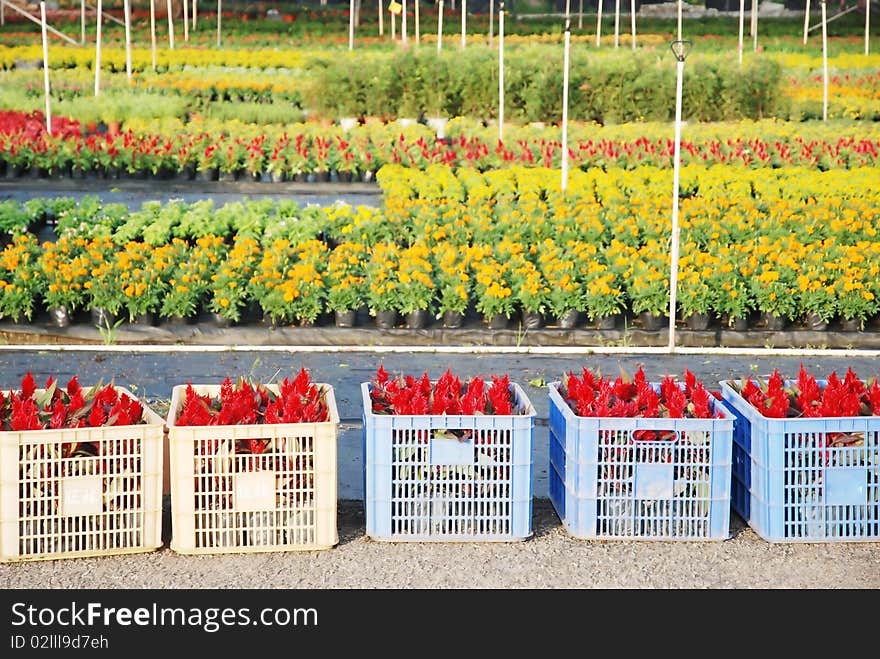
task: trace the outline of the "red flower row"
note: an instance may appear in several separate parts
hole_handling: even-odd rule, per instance
[[[867,382],[860,380],[850,367],[842,380],[833,371],[823,386],[819,385],[815,377],[801,365],[795,386],[787,386],[785,379],[776,369],[766,383],[758,378],[756,383],[749,376],[740,392],[745,399],[765,416],[772,418],[786,418],[847,417],[880,415],[880,381],[876,378]]]
[[[381,364],[372,383],[371,394],[372,410],[374,414],[419,415],[508,415],[518,413],[508,375],[500,377],[491,374],[491,383],[487,387],[484,378],[476,377],[466,384],[448,370],[435,382],[430,381],[427,371],[418,379],[411,375],[402,375],[392,378]]]
[[[197,394],[190,383],[187,384],[184,403],[176,422],[177,426],[211,426],[322,422],[329,420],[329,411],[322,391],[311,381],[308,372],[303,368],[292,381],[286,378],[280,383],[277,395],[262,384],[253,384],[242,378],[234,385],[228,377],[222,383],[219,398]],[[261,453],[259,446],[252,446],[251,453]],[[250,440],[258,443],[265,440]]]
[[[610,377],[604,378],[584,367],[581,379],[570,372],[568,378],[564,379],[560,387],[560,392],[570,407],[578,416],[590,417],[697,418],[723,418],[722,413],[713,411],[711,396],[720,397],[717,393],[707,391],[702,382],[698,382],[693,374],[686,369],[684,388],[668,374],[657,389],[648,382],[641,366],[632,378],[624,372],[614,380]]]
[[[10,392],[8,396],[0,391],[0,430],[15,431],[132,425],[142,422],[143,408],[138,401],[116,391],[112,384],[102,387],[98,385],[84,391],[74,375],[65,388],[60,388],[52,377],[48,378],[44,390],[37,395],[34,377],[28,372],[22,381],[21,390]],[[63,450],[72,452],[76,445],[65,444]]]

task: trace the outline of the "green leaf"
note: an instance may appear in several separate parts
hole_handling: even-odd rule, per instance
[[[41,394],[35,397],[34,399],[38,407],[44,408],[51,402],[55,392],[57,388],[57,381],[53,381],[52,385]]]
[[[545,380],[540,377],[528,381],[529,385],[536,388],[542,388],[546,386]]]

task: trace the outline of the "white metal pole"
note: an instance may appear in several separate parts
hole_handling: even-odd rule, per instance
[[[579,0],[578,23],[578,29],[581,30],[583,29],[583,0]]]
[[[378,0],[378,20],[379,24],[378,28],[379,36],[383,36],[384,32],[383,17],[383,0]]]
[[[442,30],[443,16],[444,0],[439,0],[438,22],[437,33],[437,49],[438,55],[441,51],[442,47]]]
[[[869,41],[870,19],[870,7],[871,3],[870,0],[866,0],[865,5],[866,16],[865,17],[865,55],[868,56],[870,51],[869,50]]]
[[[631,0],[631,26],[632,46],[632,50],[636,51],[636,0]]]
[[[150,0],[150,19],[151,41],[151,62],[153,71],[155,72],[157,67],[156,54],[156,49],[157,45],[156,38],[155,13],[155,4],[156,0]]]
[[[349,19],[349,51],[353,51],[354,41],[354,14],[355,0],[350,0],[350,4],[349,11],[350,14]]]
[[[822,39],[823,75],[823,121],[827,121],[828,109],[828,84],[829,78],[828,73],[827,50],[827,33],[826,10],[826,0],[821,0]]]
[[[810,0],[806,0],[804,21],[803,36],[803,44],[806,45],[808,40],[809,23],[810,15]]]
[[[131,23],[130,0],[124,0],[125,37],[126,53],[126,72],[128,84],[131,84],[132,73],[131,52],[131,40],[130,27]]]
[[[615,0],[615,10],[614,33],[614,47],[617,48],[619,47],[619,31],[620,9],[620,0]]]
[[[738,54],[740,67],[742,65],[743,59],[744,24],[744,16],[745,0],[740,0],[739,28]]]
[[[597,49],[600,45],[601,32],[602,22],[602,4],[603,0],[598,0],[597,13],[596,43]]]
[[[49,66],[45,6],[45,2],[41,1],[40,4],[41,26],[43,58],[44,86],[46,124],[47,134],[52,135],[51,120],[50,97]]]
[[[682,0],[678,0],[677,5],[677,38],[680,42],[682,39]]]
[[[218,0],[217,19],[217,47],[219,48],[221,45],[221,32],[222,10],[222,0]]]
[[[189,19],[188,4],[190,0],[182,0],[183,10],[184,41],[188,43],[189,29]]]
[[[504,3],[501,1],[499,12],[499,141],[503,143],[504,109]]]
[[[758,10],[759,0],[752,0],[751,24],[750,28],[753,39],[753,50],[757,53],[758,33]]]
[[[102,0],[97,0],[97,6],[96,10],[97,14],[96,35],[96,46],[95,69],[95,96],[97,97],[100,92],[100,80],[101,58],[102,11]]]
[[[463,51],[466,47],[466,14],[467,0],[461,0],[461,48]]]
[[[564,41],[564,56],[563,89],[562,124],[561,157],[561,190],[564,196],[567,189],[568,169],[568,147],[567,143],[568,105],[569,69],[570,31],[570,19],[566,18]]]
[[[494,4],[494,0],[489,0],[489,35],[488,42],[490,48],[493,44],[493,26]]]
[[[81,0],[80,4],[81,14],[81,43],[86,44],[86,19],[85,4],[85,0]]]
[[[166,0],[167,10],[168,28],[169,48],[174,51],[174,28],[172,10],[172,0]]]
[[[420,0],[414,0],[414,6],[415,40],[416,44],[420,44],[420,11],[419,7],[420,3]]]
[[[672,209],[670,292],[669,321],[669,348],[672,353],[675,349],[675,330],[679,248],[679,226],[678,222],[679,204],[680,145],[681,135],[681,120],[682,88],[684,61],[683,57],[677,57],[676,107],[674,138],[673,204]]]
[[[401,0],[402,10],[401,8],[402,20],[401,25],[402,41],[404,44],[408,43],[407,25],[407,21],[406,0]]]

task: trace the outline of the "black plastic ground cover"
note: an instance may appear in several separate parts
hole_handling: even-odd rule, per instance
[[[207,322],[190,324],[166,324],[158,326],[121,324],[110,337],[95,326],[76,324],[61,328],[45,324],[0,323],[0,342],[7,344],[103,344],[111,342],[124,344],[252,346],[486,346],[521,347],[660,347],[668,345],[668,330],[649,331],[640,329],[610,330],[544,328],[535,330],[506,329],[494,330],[479,327],[410,329],[405,328],[379,329],[372,327],[339,328],[333,327],[275,327],[252,325],[223,328]],[[854,332],[794,330],[772,331],[761,330],[737,331],[720,329],[703,331],[676,330],[676,345],[683,347],[714,347],[880,349],[880,331]]]

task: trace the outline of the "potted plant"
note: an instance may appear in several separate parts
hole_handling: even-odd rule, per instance
[[[326,307],[334,313],[336,327],[353,327],[356,323],[358,309],[367,301],[367,287],[364,266],[366,254],[366,248],[363,244],[354,242],[345,242],[336,246],[329,256],[326,275],[327,291]]]
[[[214,322],[224,327],[229,323],[237,323],[241,320],[243,311],[251,298],[248,286],[249,281],[255,270],[261,250],[258,242],[254,238],[238,235],[229,251],[217,270],[216,277],[210,282],[211,298],[209,309],[214,315]]]
[[[13,236],[12,240],[0,254],[0,318],[9,318],[17,323],[25,319],[31,321],[37,303],[42,294],[43,281],[38,266],[40,247],[36,237],[29,233],[20,233]]]
[[[399,269],[400,250],[396,243],[382,241],[374,245],[366,266],[367,302],[371,316],[375,317],[376,326],[382,329],[392,329],[396,324],[400,305],[399,298],[398,283],[394,274]]]
[[[420,242],[401,250],[398,261],[398,267],[396,271],[396,278],[398,285],[397,309],[406,319],[407,327],[411,329],[423,329],[427,323],[430,313],[430,307],[436,295],[436,289],[433,277],[433,267],[430,260],[430,250],[426,244]]]

